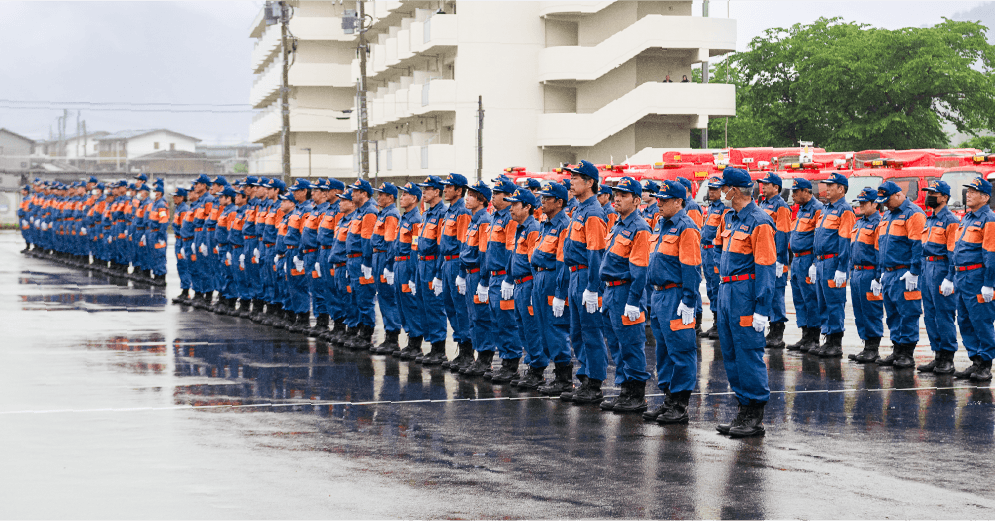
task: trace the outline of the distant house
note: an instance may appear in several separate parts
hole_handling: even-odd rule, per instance
[[[209,159],[203,152],[193,152],[182,150],[163,150],[128,160],[131,171],[138,171],[171,174],[182,174],[217,173],[218,160]]]
[[[116,163],[137,158],[162,151],[182,151],[196,153],[196,144],[202,140],[166,129],[153,129],[151,130],[131,130],[117,132],[98,138],[98,157],[102,163]]]
[[[33,151],[35,142],[31,139],[11,131],[4,128],[0,128],[0,170],[28,170],[30,163],[30,157]]]
[[[45,158],[68,160],[83,159],[91,159],[97,157],[99,145],[97,140],[111,133],[104,131],[95,131],[80,135],[71,135],[61,141],[57,140],[37,141],[34,154],[38,159]]]

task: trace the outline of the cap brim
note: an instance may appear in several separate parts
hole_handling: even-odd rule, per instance
[[[658,194],[653,194],[653,197],[663,200],[664,199],[678,199],[679,197],[672,195],[668,194],[664,194],[656,193]]]
[[[886,202],[890,197],[891,196],[886,196],[888,197],[880,197],[875,199],[875,202],[878,204],[882,204]]]

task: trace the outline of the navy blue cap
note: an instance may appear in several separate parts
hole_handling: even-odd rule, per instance
[[[599,181],[599,170],[592,163],[586,160],[582,160],[576,168],[564,168],[569,172],[586,176],[593,179],[596,183]]]
[[[288,192],[281,194],[278,198],[279,200],[288,201],[295,203],[296,203],[296,200],[290,192]]]
[[[827,184],[838,184],[848,188],[848,181],[846,177],[839,173],[833,172],[828,179],[821,181],[822,183]]]
[[[240,179],[236,179],[231,185],[237,188],[240,188],[246,184],[245,180]]]
[[[375,191],[394,197],[396,199],[398,194],[398,190],[396,186],[389,182],[383,182],[379,188],[375,189]]]
[[[154,191],[159,192],[164,192],[164,184],[159,182],[158,182],[154,184],[153,189]]]
[[[329,189],[327,180],[325,179],[319,179],[313,183],[313,186],[315,190],[327,190]]]
[[[542,196],[554,197],[562,200],[565,202],[569,200],[569,196],[567,188],[561,184],[555,182],[550,184],[538,193]]]
[[[97,183],[99,182],[97,178],[95,176],[91,176],[87,182],[88,183]]]
[[[361,190],[372,196],[373,192],[373,188],[371,184],[367,180],[363,179],[358,179],[350,185],[353,190]]]
[[[641,198],[643,195],[643,186],[633,178],[626,176],[619,180],[618,184],[611,188],[617,192],[627,192]]]
[[[713,176],[708,179],[708,187],[711,188],[720,188],[723,186],[721,177]]]
[[[811,182],[807,179],[800,177],[798,178],[794,178],[791,190],[796,190],[805,189],[812,190],[813,186]]]
[[[338,195],[339,198],[350,201],[353,201],[352,190],[353,189],[349,189]]]
[[[937,193],[945,195],[949,197],[951,194],[950,185],[944,181],[940,180],[932,180],[927,187],[920,189],[923,191]]]
[[[567,178],[563,179],[561,183],[565,188],[569,191],[571,187],[571,180],[568,176]]]
[[[345,190],[346,186],[343,182],[337,179],[333,178],[328,178],[328,186],[330,190]]]
[[[722,185],[725,186],[739,188],[750,188],[754,185],[748,172],[742,169],[736,168],[728,168],[723,169],[722,178]]]
[[[513,193],[511,197],[506,197],[504,201],[513,203],[518,202],[526,205],[530,205],[534,208],[538,207],[539,204],[534,194],[529,189],[518,189]]]
[[[128,187],[128,182],[124,180],[120,180],[118,181],[111,186],[115,187]]]
[[[969,183],[964,186],[970,189],[976,190],[991,196],[992,186],[990,182],[986,180],[982,177],[977,177]]]
[[[31,191],[31,186],[29,185],[24,185],[21,189],[21,190],[26,191]]]
[[[877,190],[873,187],[865,187],[861,193],[857,197],[857,202],[876,202],[877,196]]]
[[[455,173],[451,173],[446,179],[442,181],[442,184],[451,186],[469,188],[469,186],[467,178],[461,174]]]
[[[234,199],[236,192],[234,188],[228,185],[226,185],[224,189],[220,192],[219,193],[220,196],[225,196]]]
[[[506,177],[502,176],[504,178],[500,178],[496,181],[492,190],[495,193],[513,194],[517,189],[518,187]]]
[[[643,190],[649,192],[650,194],[654,194],[660,190],[660,184],[653,180],[647,180],[643,186]]]
[[[211,179],[205,174],[201,174],[192,182],[196,183],[211,184]]]
[[[136,185],[133,183],[129,183],[127,186],[129,190],[134,190],[136,189]],[[63,186],[65,185],[60,185]]]
[[[247,176],[243,181],[243,186],[255,186],[258,182],[258,177],[254,176]]]
[[[96,188],[102,191],[106,188],[104,184],[98,182],[95,188]]]
[[[213,184],[215,184],[223,186],[228,186],[229,184],[228,180],[223,176],[219,175],[213,180]]]
[[[282,180],[278,179],[273,179],[272,181],[273,187],[280,191],[282,191],[286,190],[287,186]]]
[[[758,181],[759,183],[776,185],[776,186],[783,189],[783,181],[780,176],[772,172],[768,172],[766,176]]]
[[[146,192],[150,191],[150,187],[149,187],[148,183],[144,183],[142,186],[137,188],[137,190],[142,191],[146,191]]]
[[[438,176],[430,175],[421,183],[417,183],[418,186],[422,188],[434,188],[440,190],[444,188],[443,182]]]
[[[525,186],[531,190],[534,189],[542,189],[542,184],[538,179],[532,178],[527,178]]]
[[[307,180],[302,178],[297,178],[294,185],[290,187],[291,191],[303,190],[314,189],[313,185]]]
[[[134,177],[134,179],[144,181],[142,182],[147,182],[148,180],[148,176],[144,173],[140,173]]]
[[[599,188],[598,195],[612,195],[612,188],[606,184],[602,184]]]
[[[891,181],[886,181],[879,186],[877,192],[877,196],[876,203],[884,203],[893,195],[901,191],[900,187],[895,183]],[[989,185],[989,194],[990,192],[990,183]]]
[[[260,187],[267,187],[270,180],[266,177],[262,176],[260,176],[255,184],[255,186]]]
[[[492,191],[490,187],[483,181],[479,181],[473,185],[468,188],[475,192],[476,192],[484,197],[486,201],[490,202],[492,195]]]
[[[658,192],[654,196],[659,199],[680,199],[685,200],[687,197],[687,191],[682,183],[675,181],[671,181],[663,181],[663,184]]]
[[[186,196],[188,192],[189,191],[185,188],[181,187],[177,187],[174,191],[173,196]]]
[[[679,182],[685,187],[687,193],[690,194],[693,189],[693,184],[691,180],[687,178],[678,176],[676,179]]]
[[[420,188],[414,183],[409,182],[404,185],[398,188],[398,189],[414,196],[419,199],[421,198],[422,192]]]

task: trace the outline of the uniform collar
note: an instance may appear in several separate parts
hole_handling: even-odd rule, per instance
[[[738,212],[733,211],[736,217],[739,218],[739,216],[750,213],[757,208],[755,201],[751,199],[751,201]]]
[[[903,213],[909,210],[912,203],[910,199],[906,198],[901,205],[894,210],[891,210],[893,214]]]
[[[817,200],[817,199],[814,194],[813,195],[809,201],[803,205],[800,205],[800,210],[806,210],[810,209],[814,205]]]
[[[618,224],[624,227],[628,227],[637,219],[644,219],[639,214],[638,209],[633,211],[627,216],[618,220]]]
[[[521,226],[524,230],[524,228],[529,226],[531,222],[532,223],[537,223],[537,222],[533,215],[530,214],[523,222]]]
[[[452,203],[449,208],[450,211],[458,211],[462,209],[465,209],[465,205],[464,198],[461,197]]]
[[[483,207],[472,213],[471,218],[471,222],[474,223],[478,222],[481,218],[488,214],[486,207]]]
[[[664,223],[668,223],[675,224],[679,221],[683,219],[687,214],[687,209],[685,208],[680,209],[675,215],[665,221],[661,221]]]
[[[396,207],[396,203],[391,203],[391,204],[384,208],[380,210],[380,213],[384,214],[388,213]]]

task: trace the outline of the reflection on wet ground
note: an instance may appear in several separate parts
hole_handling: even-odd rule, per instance
[[[0,236],[0,311],[4,315],[7,362],[0,371],[0,391],[7,397],[0,410],[0,438],[9,446],[23,436],[32,440],[24,451],[2,453],[29,475],[9,488],[31,497],[31,483],[77,487],[105,500],[92,505],[101,517],[130,514],[161,494],[125,482],[143,477],[177,493],[198,491],[186,501],[165,501],[163,516],[261,517],[278,497],[292,497],[295,504],[280,517],[657,517],[679,518],[842,517],[989,517],[995,506],[983,476],[990,475],[995,410],[991,389],[942,377],[773,350],[767,358],[773,395],[766,412],[767,438],[734,441],[714,433],[714,423],[732,418],[734,410],[717,342],[702,341],[690,426],[646,424],[639,416],[604,413],[591,406],[578,406],[387,357],[331,349],[324,342],[239,320],[168,305],[163,290],[89,275],[40,260],[23,258],[13,235]],[[62,461],[87,461],[87,471],[74,475],[27,462],[50,459],[53,445]],[[136,487],[125,501],[111,491],[116,487]],[[848,331],[846,352],[856,351],[856,334]],[[136,460],[120,460],[118,450],[142,454]],[[917,358],[932,358],[923,345]],[[959,352],[957,366],[968,363]]]

